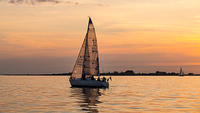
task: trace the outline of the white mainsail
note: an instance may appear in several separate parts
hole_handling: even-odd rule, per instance
[[[98,53],[97,40],[94,26],[90,17],[89,20],[87,32],[83,43],[77,59],[72,73],[72,78],[85,78],[99,75],[99,60]]]

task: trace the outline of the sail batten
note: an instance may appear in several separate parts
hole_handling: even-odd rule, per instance
[[[72,77],[77,78],[86,78],[99,75],[99,58],[98,53],[97,40],[94,26],[92,22],[91,18],[89,18],[88,27],[86,35],[82,46],[77,59],[72,73]]]

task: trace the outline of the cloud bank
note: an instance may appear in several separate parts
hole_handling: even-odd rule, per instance
[[[60,3],[64,4],[77,5],[83,4],[86,5],[90,4],[91,5],[100,6],[104,6],[104,4],[99,2],[93,1],[89,1],[83,2],[80,0],[0,0],[0,2],[6,2],[10,4],[20,5],[21,4],[33,5],[44,4],[62,4]]]
[[[8,0],[8,3],[15,4],[29,4],[42,3],[60,3],[60,0]]]

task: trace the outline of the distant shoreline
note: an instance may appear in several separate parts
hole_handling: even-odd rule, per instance
[[[0,76],[71,76],[71,75],[57,74],[0,74]],[[145,75],[137,74],[139,75],[136,74],[134,75],[100,75],[103,76],[181,76],[179,75]],[[200,74],[195,74],[193,75],[183,75],[186,76],[200,76]]]
[[[136,73],[132,70],[125,70],[127,71],[117,72],[119,71],[109,72],[100,73],[101,76],[180,76],[180,74],[175,72],[171,72],[157,71],[153,73],[146,73],[142,72]],[[47,73],[49,74],[45,73],[47,74],[43,73],[45,74],[40,73],[32,74],[28,73],[24,74],[20,73],[12,74],[7,73],[6,75],[6,73],[2,74],[0,74],[0,76],[68,76],[72,75],[72,72],[67,72],[62,73]],[[200,74],[196,73],[186,73],[182,76],[200,76]]]

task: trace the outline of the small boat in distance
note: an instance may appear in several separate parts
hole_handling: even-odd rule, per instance
[[[86,35],[81,48],[77,59],[74,67],[72,73],[71,77],[69,79],[70,82],[72,87],[100,87],[98,88],[105,87],[105,88],[109,87],[109,79],[106,79],[104,76],[102,79],[100,78],[99,65],[99,60],[98,51],[97,40],[94,26],[90,17],[89,16],[89,21]],[[95,79],[94,76],[98,76],[98,79]]]
[[[180,76],[184,76],[184,73],[182,67],[180,67],[179,77]]]

